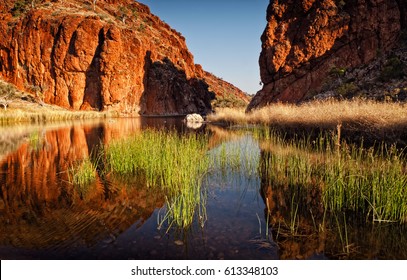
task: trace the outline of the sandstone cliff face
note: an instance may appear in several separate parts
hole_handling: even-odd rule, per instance
[[[176,31],[150,13],[148,7],[132,0],[115,0],[97,1],[94,8],[92,1],[80,0],[37,0],[34,8],[30,5],[31,1],[19,1],[27,5],[17,9],[15,1],[7,0],[1,2],[0,25],[0,76],[20,88],[31,92],[44,102],[76,110],[107,110],[112,108],[131,113],[140,109],[144,115],[183,114],[195,112],[205,114],[211,111],[210,100],[215,97],[203,80],[204,73],[201,67],[195,65],[192,54],[187,50],[185,39]]]
[[[314,91],[318,90],[331,69],[354,67],[368,62],[375,58],[378,53],[387,51],[392,48],[400,33],[401,24],[405,24],[405,19],[401,14],[405,13],[406,4],[404,0],[359,0],[345,1],[323,0],[319,1],[311,0],[294,1],[290,0],[271,1],[267,10],[268,24],[262,36],[262,50],[259,61],[261,72],[261,78],[264,85],[262,90],[258,92],[249,105],[248,110],[266,105],[267,103],[279,101],[286,102],[297,102],[302,100]]]

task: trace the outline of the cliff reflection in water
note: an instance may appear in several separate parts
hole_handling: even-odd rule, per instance
[[[17,150],[2,157],[0,164],[0,183],[1,187],[0,200],[0,246],[10,246],[14,248],[37,249],[48,249],[53,250],[78,244],[89,245],[100,241],[112,239],[135,223],[143,224],[151,215],[157,207],[162,207],[165,199],[159,194],[138,185],[129,188],[128,184],[116,181],[112,183],[107,176],[103,175],[102,166],[97,167],[97,180],[89,187],[91,191],[87,192],[85,196],[81,196],[75,187],[70,181],[68,169],[74,164],[90,156],[91,160],[96,160],[90,155],[97,154],[101,143],[106,143],[112,139],[127,133],[134,133],[141,129],[140,120],[122,122],[114,121],[96,125],[75,125],[50,131],[36,132],[36,141],[30,141],[29,136]]]
[[[39,127],[9,130],[0,127],[3,142],[0,146],[0,258],[65,259],[298,259],[328,258],[367,259],[407,259],[407,232],[404,225],[397,223],[373,223],[367,215],[344,208],[332,213],[326,209],[324,187],[315,180],[301,184],[294,180],[290,181],[288,175],[295,167],[289,163],[290,156],[295,155],[317,159],[320,154],[263,137],[261,133],[243,129],[225,129],[208,125],[192,133],[181,120],[149,118],[139,119],[109,120],[105,122],[86,124],[75,124],[59,128]],[[204,134],[211,168],[203,177],[201,199],[206,221],[202,224],[195,220],[188,229],[159,227],[159,222],[167,214],[169,200],[159,188],[147,188],[140,177],[130,175],[123,177],[111,175],[100,158],[103,147],[113,140],[127,135],[143,133],[144,128],[156,127],[160,130],[176,130],[179,135],[186,133]],[[95,168],[96,180],[84,191],[73,184],[68,170],[89,158]]]

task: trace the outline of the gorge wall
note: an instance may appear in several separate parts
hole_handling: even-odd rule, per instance
[[[248,110],[266,105],[272,102],[298,102],[304,100],[315,91],[319,90],[328,74],[333,69],[345,69],[349,67],[355,67],[370,62],[380,53],[389,51],[394,45],[397,40],[401,30],[406,24],[406,10],[407,4],[405,0],[349,0],[345,1],[333,0],[304,0],[300,1],[288,0],[270,1],[267,11],[267,26],[262,36],[262,50],[259,60],[261,76],[263,87],[256,95],[248,106]]]
[[[211,111],[211,100],[216,97],[204,80],[205,73],[199,65],[195,65],[192,54],[188,50],[183,36],[150,12],[148,7],[132,0],[100,0],[93,6],[93,1],[81,0],[22,0],[18,1],[4,0],[0,5],[0,77],[21,89],[30,92],[43,102],[75,110],[103,110],[116,109],[122,112],[133,112],[137,110],[144,115],[185,114],[194,112],[205,114]]]

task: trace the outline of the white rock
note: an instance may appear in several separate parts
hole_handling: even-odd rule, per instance
[[[185,117],[185,121],[188,123],[202,123],[204,122],[204,118],[200,115],[195,113],[193,114],[189,114]]]

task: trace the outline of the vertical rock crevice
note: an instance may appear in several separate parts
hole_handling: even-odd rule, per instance
[[[400,20],[401,28],[403,29],[407,29],[407,4],[406,0],[396,0],[398,6],[400,11]]]
[[[101,79],[100,65],[102,49],[105,41],[105,37],[104,30],[100,29],[98,36],[98,43],[92,60],[89,67],[85,72],[86,76],[84,96],[82,106],[87,105],[98,110],[102,110],[103,107],[101,93],[102,90]]]
[[[57,31],[55,34],[53,41],[51,53],[50,62],[50,73],[52,81],[52,87],[51,92],[53,93],[52,96],[48,97],[46,101],[50,103],[57,95],[57,85],[56,87],[57,81],[57,74],[56,70],[57,66],[55,59],[56,59],[56,47],[61,38],[61,37],[63,26],[61,22],[58,26]]]

